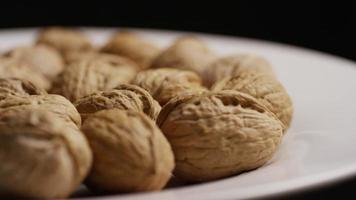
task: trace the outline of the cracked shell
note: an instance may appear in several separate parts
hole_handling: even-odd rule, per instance
[[[156,45],[145,40],[138,35],[134,33],[130,32],[120,32],[113,35],[113,36],[102,49],[103,52],[115,54],[121,56],[126,57],[136,62],[140,67],[142,69],[149,67],[152,61],[160,52],[160,48],[156,46]]]
[[[162,189],[166,184],[170,178],[174,165],[174,157],[170,146],[168,142],[154,122],[143,113],[113,109],[111,110],[102,110],[88,117],[83,124],[82,130],[87,137],[94,156],[94,161],[92,169],[87,179],[86,183],[90,188],[101,191],[118,193],[157,190]]]
[[[161,68],[159,69],[152,69],[139,72],[135,78],[132,83],[141,87],[145,89],[162,105],[166,103],[171,99],[177,96],[189,93],[201,93],[207,91],[201,84],[201,80],[199,76],[193,72],[185,70],[174,69],[168,68]]]
[[[260,56],[252,54],[239,54],[235,55],[227,56],[219,58],[209,64],[206,68],[202,77],[203,77],[204,85],[209,88],[215,83],[229,76],[238,75],[241,71],[245,70],[249,70],[254,71],[257,73],[263,73],[271,75],[275,75],[274,74],[272,67],[268,61],[264,58]]]
[[[58,27],[50,27],[52,28],[47,28],[40,31],[38,35],[37,42],[37,44],[43,44],[54,47],[56,49],[60,52],[63,53],[70,51],[83,51],[91,49],[92,46],[89,40],[85,34],[79,30],[75,29],[66,28]]]
[[[102,91],[111,89],[115,87],[120,84],[129,83],[133,79],[136,74],[137,68],[129,62],[126,62],[126,59],[119,58],[114,61],[105,60],[101,59],[84,59],[73,63],[67,67],[65,69],[56,80],[53,84],[51,92],[57,94],[63,95],[71,101],[74,102],[80,98],[98,91]]]
[[[154,60],[152,64],[151,68],[174,68],[193,71],[200,75],[202,75],[205,69],[206,65],[215,59],[216,55],[208,48],[204,42],[197,38],[193,36],[186,36],[177,39],[173,44],[157,56]]]
[[[245,71],[234,76],[226,78],[216,83],[212,88],[213,91],[230,90],[234,90],[242,92],[248,94],[252,96],[258,100],[277,116],[284,124],[287,129],[289,127],[292,119],[293,112],[293,108],[292,101],[287,92],[280,82],[273,76],[267,74],[257,73],[253,71],[245,70]]]
[[[83,134],[77,129],[66,127],[62,120],[52,113],[42,110],[9,110],[0,114],[0,159],[1,163],[0,178],[0,198],[28,198],[43,199],[64,198],[69,196],[80,184],[87,174],[90,168],[92,160],[91,150]]]
[[[238,174],[242,172],[254,169],[259,167],[266,163],[273,155],[277,149],[281,141],[282,137],[283,124],[265,107],[252,97],[248,95],[234,91],[224,91],[216,93],[206,93],[202,95],[190,95],[183,97],[173,99],[164,106],[157,120],[157,123],[167,138],[171,145],[175,156],[176,166],[174,173],[177,177],[186,181],[193,182],[208,181]]]
[[[101,110],[112,109],[133,110],[131,111],[142,112],[155,121],[161,109],[161,107],[155,99],[144,89],[134,85],[122,84],[111,90],[98,92],[97,92],[82,98],[75,102],[75,105],[78,111],[81,115],[83,121],[92,114],[97,112]]]

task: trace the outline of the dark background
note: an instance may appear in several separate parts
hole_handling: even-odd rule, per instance
[[[143,1],[119,1],[115,3],[104,1],[85,2],[71,1],[49,1],[43,2],[39,1],[33,2],[29,1],[17,2],[6,1],[0,3],[0,29],[9,28],[58,25],[69,26],[109,26],[113,27],[117,26],[196,31],[248,37],[287,43],[314,49],[342,56],[356,61],[356,26],[356,8],[354,3],[338,1],[330,3],[323,1],[316,1],[304,3],[293,1],[276,2],[272,1],[234,1],[230,3],[217,0],[211,3],[207,1],[192,1],[188,2],[182,1],[167,1],[163,2]],[[356,179],[351,179],[351,181],[301,194],[294,195],[286,197],[315,199],[338,198],[347,195],[351,195],[356,188]]]

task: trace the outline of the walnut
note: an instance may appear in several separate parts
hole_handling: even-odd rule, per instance
[[[80,31],[76,29],[65,28],[61,27],[50,27],[52,28],[47,28],[40,31],[37,39],[37,43],[40,44],[45,44],[53,47],[57,49],[59,52],[64,53],[70,51],[82,51],[87,50],[91,48],[91,44],[88,38]]]
[[[68,66],[60,75],[53,84],[51,92],[62,95],[69,99],[70,101],[74,102],[78,99],[82,97],[93,93],[98,91],[111,89],[115,87],[120,84],[129,83],[133,79],[136,74],[137,68],[130,63],[125,61],[127,60],[119,58],[114,61],[106,61],[102,59],[83,59]]]
[[[82,118],[83,121],[90,115],[97,112],[101,110],[117,108],[118,109],[126,110],[130,110],[138,112],[143,112],[152,119],[155,121],[161,109],[161,108],[157,101],[145,90],[135,85],[121,84],[114,89],[106,91],[97,92],[82,98],[75,102],[75,105]]]
[[[267,74],[257,73],[255,71],[245,70],[244,71],[232,77],[228,77],[215,84],[212,88],[214,91],[229,90],[234,90],[242,92],[250,95],[256,98],[279,118],[284,124],[287,129],[290,125],[293,113],[293,107],[291,99],[287,92],[278,80],[273,76]]]
[[[174,157],[170,146],[168,142],[154,122],[144,114],[138,112],[113,109],[111,110],[103,110],[91,115],[84,121],[82,130],[87,137],[93,152],[94,160],[93,166],[86,183],[89,187],[99,191],[114,192],[130,192],[141,191],[158,190],[164,187],[170,178],[174,165]]]
[[[14,78],[0,78],[0,100],[1,100],[8,97],[9,96],[22,96],[27,97],[31,95],[43,95],[48,93],[46,91],[42,89],[37,87],[30,82],[25,80]]]
[[[28,198],[43,199],[64,198],[70,195],[80,184],[87,174],[90,168],[92,160],[91,150],[83,134],[77,129],[72,128],[65,125],[62,120],[52,113],[42,110],[26,110],[15,109],[0,113],[0,158],[1,162],[0,179],[0,198]]]
[[[234,91],[223,91],[215,93],[205,93],[201,95],[187,95],[173,99],[164,106],[157,120],[157,123],[169,141],[172,147],[175,156],[176,166],[174,173],[178,178],[188,181],[196,182],[213,180],[233,175],[260,167],[270,159],[280,144],[282,137],[283,124],[265,107],[252,97],[248,95]]]
[[[103,48],[102,51],[105,52],[119,55],[130,59],[134,61],[143,69],[149,67],[153,59],[159,54],[160,50],[157,46],[141,38],[137,35],[131,32],[119,32],[114,35]]]
[[[17,109],[21,110],[22,109],[37,109],[41,108],[53,113],[66,122],[70,125],[74,125],[73,127],[81,127],[81,119],[79,114],[74,105],[70,103],[67,99],[59,95],[48,94],[46,95],[42,95],[20,96],[11,96],[0,101],[0,113],[1,113],[7,110]]]
[[[98,60],[109,63],[113,65],[115,65],[119,66],[125,63],[126,64],[130,65],[138,70],[139,68],[136,63],[124,57],[119,56],[111,54],[95,52],[96,51],[87,51],[85,52],[69,52],[64,56],[66,63],[70,64],[76,62],[83,60]]]
[[[18,60],[9,58],[0,58],[0,78],[17,78],[26,80],[32,82],[36,87],[45,89],[45,90],[49,89],[51,84],[50,82],[44,75],[39,73],[28,66],[28,64],[20,63]]]
[[[203,75],[203,79],[204,85],[210,88],[213,84],[219,81],[228,76],[233,76],[239,74],[243,70],[251,70],[257,72],[265,73],[271,75],[275,74],[274,73],[270,64],[267,60],[260,56],[251,54],[238,54],[236,55],[226,56],[217,59],[208,65],[205,70]]]
[[[175,68],[193,71],[200,75],[202,75],[206,65],[212,61],[216,57],[214,53],[205,45],[205,43],[197,38],[192,36],[186,36],[177,39],[174,43],[159,55],[157,57],[153,62],[151,68]]]
[[[199,76],[193,72],[189,71],[176,69],[166,68],[161,68],[159,69],[153,69],[139,72],[135,78],[132,83],[137,85],[145,89],[162,105],[166,103],[174,97],[187,93],[199,93],[207,90],[201,86],[201,80]]]
[[[18,47],[4,54],[4,56],[10,58],[17,60],[20,63],[26,64],[30,68],[37,72],[43,75],[50,80],[51,80],[56,76],[63,70],[64,64],[61,56],[56,50],[49,46],[43,45],[39,45],[31,47]]]

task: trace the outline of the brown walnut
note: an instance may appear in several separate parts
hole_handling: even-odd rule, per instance
[[[206,93],[202,95],[188,95],[173,99],[164,106],[157,120],[157,123],[171,144],[175,156],[176,166],[174,173],[178,178],[188,181],[196,182],[213,180],[237,174],[260,167],[267,162],[271,158],[281,142],[283,125],[275,116],[274,114],[252,97],[248,95],[234,91],[223,91],[216,93]]]
[[[154,122],[144,114],[138,112],[113,109],[111,110],[102,110],[88,117],[84,122],[82,130],[87,137],[93,152],[94,158],[93,166],[86,182],[89,187],[97,190],[109,192],[131,192],[157,190],[162,189],[166,184],[170,178],[174,165],[174,157],[170,146],[168,142]]]
[[[64,198],[69,196],[80,184],[87,174],[90,168],[92,160],[91,150],[84,136],[79,130],[65,125],[62,120],[52,113],[45,110],[24,110],[15,109],[0,113],[0,159],[1,163],[0,178],[0,198],[28,198],[43,199]]]

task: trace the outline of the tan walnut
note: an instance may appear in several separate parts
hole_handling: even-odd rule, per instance
[[[131,111],[142,112],[155,121],[161,109],[161,107],[155,99],[145,90],[137,86],[133,85],[126,84],[122,84],[111,90],[96,92],[90,95],[84,97],[75,102],[75,105],[82,118],[83,121],[92,114],[97,112],[101,110],[112,109],[133,110]]]
[[[67,99],[59,95],[48,94],[46,95],[42,95],[20,96],[12,96],[5,98],[0,101],[0,113],[7,111],[5,110],[10,110],[17,109],[15,110],[36,109],[43,109],[48,111],[58,116],[62,121],[67,122],[69,126],[73,125],[73,127],[81,127],[81,118],[79,114],[74,105],[70,103]]]
[[[38,35],[37,42],[39,44],[45,44],[53,47],[59,51],[59,52],[64,53],[70,51],[84,51],[90,49],[92,45],[91,44],[89,40],[84,33],[79,30],[75,29],[66,28],[60,27],[52,27],[41,30]]]
[[[157,120],[157,123],[171,144],[175,156],[176,166],[174,173],[178,178],[188,181],[194,182],[207,181],[221,178],[237,174],[260,167],[264,164],[271,158],[281,142],[283,125],[269,110],[252,97],[248,95],[234,91],[223,91],[216,93],[207,93],[200,95],[187,95],[173,99],[164,106]]]
[[[267,74],[272,75],[274,74],[271,64],[264,58],[260,56],[252,54],[236,54],[238,55],[233,55],[221,57],[210,63],[207,66],[202,77],[205,86],[209,88],[215,83],[219,81],[228,76],[238,75],[241,71],[245,70],[249,70]]]
[[[16,78],[0,78],[0,100],[1,100],[8,97],[9,96],[22,96],[27,97],[31,95],[44,95],[48,93],[46,91],[42,89],[37,87],[29,81]]]
[[[11,58],[16,60],[20,63],[22,63],[26,65],[35,71],[36,71],[43,75],[50,80],[57,76],[63,69],[64,65],[63,60],[60,54],[56,50],[49,46],[45,45],[39,45],[31,47],[18,47],[11,50],[4,54],[5,57]]]
[[[170,146],[168,142],[154,122],[142,113],[131,111],[127,111],[116,109],[110,110],[102,110],[88,117],[83,124],[82,130],[87,137],[93,153],[94,161],[92,169],[87,179],[86,183],[90,188],[101,191],[110,192],[129,192],[158,190],[163,188],[171,177],[171,173],[174,167],[174,157]]]
[[[162,105],[163,105],[176,96],[178,96],[187,93],[200,93],[206,90],[201,84],[201,80],[198,75],[191,71],[177,69],[165,68],[158,69],[152,69],[139,72],[135,78],[132,83],[137,85],[145,89]]]
[[[126,32],[120,32],[113,35],[112,37],[102,49],[103,53],[104,52],[115,54],[128,58],[136,62],[140,67],[142,69],[149,67],[152,61],[160,52],[160,48],[154,44],[150,42],[145,40],[138,35],[134,33],[125,31]]]
[[[69,196],[80,184],[87,174],[90,168],[92,160],[91,150],[84,136],[79,130],[68,127],[54,114],[44,110],[24,110],[15,109],[0,113],[0,159],[1,163],[0,178],[0,198],[20,198],[43,199],[64,198]]]
[[[99,91],[104,90],[108,90],[113,88],[120,84],[129,83],[133,79],[136,74],[137,68],[129,62],[126,62],[126,59],[118,59],[114,62],[115,61],[106,61],[102,59],[84,59],[73,63],[67,67],[65,69],[59,76],[53,84],[51,91],[52,93],[59,94],[64,96],[73,102],[82,97],[93,93]]]
[[[16,59],[0,57],[0,78],[17,78],[26,80],[32,82],[36,87],[41,88],[47,90],[49,89],[51,85],[50,80],[47,79],[43,74],[39,73],[33,69],[27,64],[20,62]]]
[[[279,118],[284,124],[286,129],[289,127],[292,119],[293,112],[293,108],[292,101],[287,92],[280,82],[273,76],[248,70],[244,70],[243,73],[230,77],[228,77],[216,83],[212,88],[214,91],[229,90],[234,90],[242,92],[250,95],[256,98]]]
[[[200,75],[202,75],[205,69],[206,65],[216,58],[215,54],[208,48],[204,42],[197,38],[192,36],[186,36],[177,39],[174,43],[160,54],[156,58],[153,62],[151,68],[174,68],[193,71]]]

